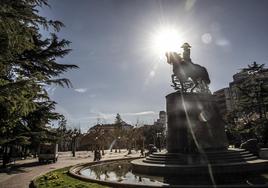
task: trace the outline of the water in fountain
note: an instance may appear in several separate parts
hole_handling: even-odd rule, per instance
[[[145,185],[157,187],[172,185],[183,185],[188,186],[186,185],[198,186],[202,185],[210,187],[215,187],[215,181],[223,186],[226,185],[232,185],[236,186],[240,185],[247,186],[252,185],[250,186],[258,185],[262,186],[267,185],[268,181],[268,174],[264,173],[260,175],[235,175],[227,176],[229,175],[221,176],[215,176],[212,181],[210,176],[197,176],[194,178],[191,176],[173,176],[175,177],[169,176],[153,176],[141,174],[137,174],[132,171],[132,167],[129,161],[125,160],[125,161],[110,162],[103,164],[99,164],[86,167],[82,169],[79,174],[90,179],[94,179],[107,182],[122,183],[122,185],[126,184],[130,184],[138,186],[143,186]]]

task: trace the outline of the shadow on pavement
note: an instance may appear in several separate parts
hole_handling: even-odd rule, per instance
[[[6,168],[0,168],[0,173],[15,174],[24,173],[22,172],[27,172],[27,169],[23,169],[23,168],[32,167],[44,165],[50,164],[48,163],[40,163],[36,161],[35,162],[31,162],[22,164],[15,164],[11,165]]]

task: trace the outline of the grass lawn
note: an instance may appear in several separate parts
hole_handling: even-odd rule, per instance
[[[105,188],[105,186],[104,186],[92,183],[86,182],[81,181],[71,177],[68,175],[68,171],[70,167],[66,167],[66,168],[59,169],[48,173],[42,176],[35,180],[35,184],[37,187],[38,188],[55,188],[53,187],[62,188]]]

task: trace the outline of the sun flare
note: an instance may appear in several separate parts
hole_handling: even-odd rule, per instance
[[[161,58],[162,57],[164,56],[166,52],[176,51],[177,52],[181,50],[182,40],[182,39],[179,32],[174,28],[170,27],[166,27],[159,30],[154,34],[152,39],[153,43],[153,49],[157,55],[158,54]]]

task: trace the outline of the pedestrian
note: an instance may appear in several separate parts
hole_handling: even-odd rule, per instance
[[[144,149],[142,147],[140,152],[141,154],[141,156],[144,156]]]
[[[97,161],[98,160],[98,156],[97,152],[99,151],[95,150],[94,153],[94,157],[93,161]]]
[[[101,154],[99,149],[97,152],[97,161],[101,160]]]
[[[100,150],[96,150],[94,154],[94,159],[95,157],[94,161],[98,161],[101,160],[101,155]]]

